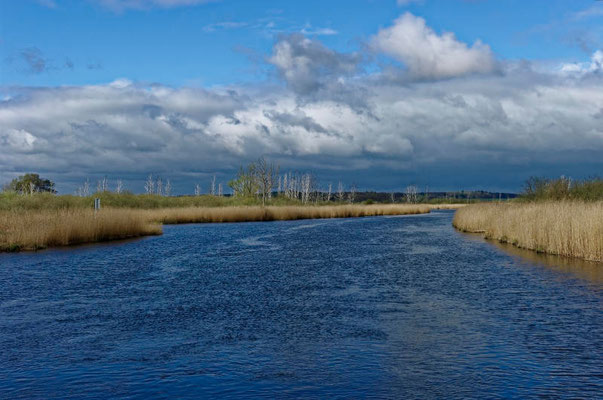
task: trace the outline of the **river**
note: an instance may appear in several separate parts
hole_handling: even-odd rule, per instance
[[[495,245],[475,236],[460,233],[451,228],[452,211],[439,211],[424,215],[318,220],[164,226],[164,235],[129,241],[29,253],[0,255],[0,398],[8,398],[282,398],[458,398],[603,397],[603,265],[540,256]]]

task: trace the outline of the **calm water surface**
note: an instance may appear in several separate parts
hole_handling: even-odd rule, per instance
[[[256,223],[165,226],[163,236],[135,241],[25,254],[0,254],[0,398],[190,398],[295,397],[318,398],[529,398],[603,398],[603,265],[526,257],[456,231],[450,226],[452,213],[447,211],[417,216]]]

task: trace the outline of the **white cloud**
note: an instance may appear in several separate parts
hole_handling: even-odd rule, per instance
[[[371,44],[376,51],[384,53],[405,64],[409,72],[413,77],[421,79],[436,79],[456,77],[474,73],[490,73],[496,69],[496,62],[489,46],[478,40],[471,46],[457,40],[453,33],[447,32],[439,35],[428,26],[423,18],[417,17],[410,13],[406,13],[394,21],[393,26],[380,30],[372,39]]]
[[[328,82],[331,82],[339,76],[354,73],[361,58],[356,54],[344,54],[333,51],[317,41],[309,39],[300,34],[292,34],[280,38],[273,48],[273,52],[268,62],[275,66],[280,74],[293,90],[305,94],[318,90]]]
[[[235,29],[242,28],[248,26],[248,23],[244,22],[224,21],[226,22],[220,22],[207,25],[202,28],[206,32],[214,32],[218,30],[222,30]]]
[[[573,19],[578,20],[580,20],[590,18],[603,16],[603,4],[594,4],[587,8],[574,13],[573,15]]]
[[[390,175],[411,168],[441,168],[445,165],[481,164],[483,175],[496,174],[501,166],[520,168],[531,163],[558,162],[601,165],[600,155],[603,150],[603,128],[599,116],[603,107],[603,78],[563,80],[557,76],[518,70],[501,75],[399,85],[378,83],[369,79],[355,81],[346,89],[365,99],[365,109],[359,109],[344,96],[336,99],[324,97],[301,98],[293,91],[270,88],[229,88],[221,90],[176,89],[158,85],[142,86],[124,80],[105,85],[47,88],[25,88],[0,102],[0,171],[19,173],[35,170],[59,175],[67,171],[84,179],[92,174],[105,174],[114,178],[126,173],[142,181],[149,172],[186,174],[200,171],[235,170],[238,165],[262,155],[278,160],[284,168],[302,164],[314,170],[344,168],[341,179],[351,180],[355,169],[387,167]]]
[[[597,73],[603,73],[603,51],[597,50],[592,54],[590,62],[580,63],[562,63],[559,69],[562,74],[572,76],[582,76],[586,74]]]
[[[306,24],[303,29],[299,32],[305,35],[312,36],[326,36],[337,35],[338,33],[339,32],[331,28],[324,28],[314,27],[309,24]]]

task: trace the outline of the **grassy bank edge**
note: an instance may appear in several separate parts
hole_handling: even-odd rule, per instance
[[[582,259],[597,262],[603,262],[603,202],[561,201],[549,201],[545,202],[513,203],[495,203],[470,205],[456,211],[452,223],[455,228],[462,232],[481,234],[484,238],[510,244],[520,248],[542,253]]]
[[[50,210],[26,210],[0,211],[0,252],[33,251],[47,248],[126,239],[145,236],[162,234],[161,224],[245,222],[328,218],[343,218],[394,215],[405,215],[429,213],[431,209],[450,209],[451,205],[433,206],[417,204],[383,204],[379,205],[298,206],[276,206],[186,207],[149,209],[145,210],[135,209],[105,208],[95,215],[92,210],[84,209]]]

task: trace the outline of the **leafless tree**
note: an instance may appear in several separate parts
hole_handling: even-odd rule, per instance
[[[123,191],[123,182],[120,178],[119,180],[117,180],[115,192],[118,194],[121,194]]]
[[[311,182],[311,178],[310,174],[305,174],[303,175],[302,176],[301,182],[302,196],[302,203],[306,204],[309,200],[310,196]]]
[[[350,188],[350,190],[348,196],[349,202],[352,203],[355,201],[356,193],[356,188],[355,184],[352,184]]]
[[[394,203],[395,203],[395,193],[393,192],[391,192],[391,202]]]
[[[90,194],[90,183],[88,179],[87,178],[83,185],[82,192],[84,197],[88,197]]]
[[[415,203],[417,202],[418,190],[416,186],[415,185],[411,185],[406,187],[406,199],[407,203]]]
[[[218,196],[221,197],[223,196],[223,185],[224,184],[220,183],[218,185]]]
[[[164,190],[165,196],[170,196],[171,194],[172,188],[171,181],[168,179],[166,182],[166,184]]]
[[[149,174],[144,186],[146,194],[152,194],[154,193],[155,183],[152,174]]]
[[[285,197],[289,197],[288,183],[287,174],[286,172],[283,177],[283,188]]]
[[[199,184],[195,184],[194,192],[195,196],[200,196],[201,194],[201,188]]]
[[[275,179],[278,173],[278,166],[271,162],[267,162],[265,158],[261,157],[256,163],[255,171],[255,175],[259,188],[259,193],[262,199],[262,205],[265,206],[266,199],[270,199],[270,194],[272,191]]]
[[[344,192],[344,187],[341,181],[339,181],[338,185],[337,198],[339,202],[343,202],[344,200],[345,193]]]
[[[158,177],[156,181],[156,194],[160,196],[164,195],[163,194],[163,183],[161,177]]]
[[[328,192],[326,201],[329,202],[331,201],[332,191],[332,185],[330,182],[328,185]]]
[[[102,192],[106,192],[108,189],[108,181],[106,177],[103,177],[101,180],[97,181],[97,192],[102,193]]]
[[[216,175],[213,175],[213,176],[211,180],[210,187],[210,193],[212,196],[216,194]]]

